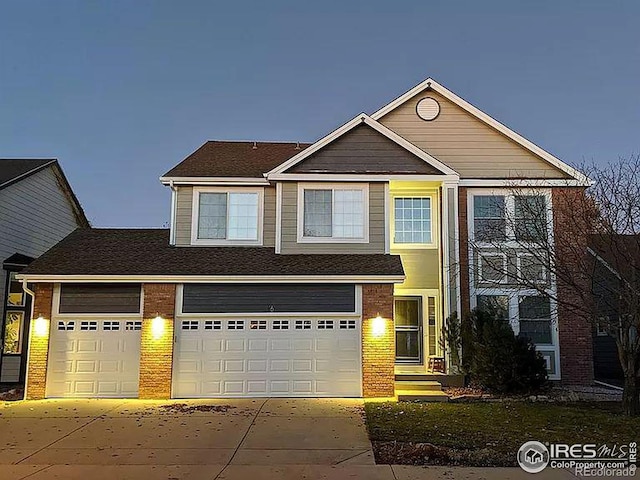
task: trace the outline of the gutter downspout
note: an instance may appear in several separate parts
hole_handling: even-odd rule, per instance
[[[174,181],[170,179],[169,184],[171,191],[171,205],[170,228],[170,236],[169,243],[171,246],[175,245],[175,222],[176,218],[177,198],[177,187],[174,186]]]
[[[28,343],[26,364],[25,371],[25,385],[23,393],[23,401],[26,397],[29,381],[29,365],[31,349],[31,339],[34,326],[33,318],[35,302],[35,293],[28,288],[27,280],[23,278],[22,282],[22,286],[25,293],[31,297],[30,320],[30,324],[28,338]]]

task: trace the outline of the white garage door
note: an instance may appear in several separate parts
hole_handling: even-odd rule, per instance
[[[46,397],[138,397],[141,320],[97,320],[62,320],[52,322],[47,378]]]
[[[361,322],[359,318],[300,318],[270,317],[255,319],[222,318],[210,319],[177,319],[176,324],[176,336],[173,383],[173,396],[177,398],[262,396],[307,397],[324,396],[361,397],[361,369],[360,340]]]

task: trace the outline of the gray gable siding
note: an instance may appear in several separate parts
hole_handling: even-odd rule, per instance
[[[69,234],[79,226],[73,207],[59,183],[52,167],[48,167],[0,190],[0,262],[4,260],[15,253],[19,253],[36,258],[42,254]],[[0,381],[10,382],[18,381],[20,369],[20,356],[2,362],[2,372],[0,372]],[[5,290],[5,271],[0,271],[0,302],[4,302]],[[5,311],[2,306],[0,312]]]
[[[423,174],[438,175],[443,173],[367,125],[360,125],[288,170],[287,173],[325,173],[346,174],[350,173],[369,174],[381,174],[385,173],[402,174]]]

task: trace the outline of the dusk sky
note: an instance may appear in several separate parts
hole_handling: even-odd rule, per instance
[[[363,111],[369,114],[429,76],[566,162],[594,161],[602,163],[640,151],[640,1],[501,1],[383,1],[250,2],[176,1],[23,1],[0,1],[0,158],[26,157],[58,158],[93,226],[159,227],[169,221],[170,192],[157,178],[209,139],[314,141]]]

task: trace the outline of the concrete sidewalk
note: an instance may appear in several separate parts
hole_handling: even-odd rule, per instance
[[[362,401],[346,399],[226,399],[189,401],[93,400],[52,400],[0,404],[0,480],[101,479],[173,479],[208,480],[221,479],[303,479],[307,480],[326,479],[416,480],[421,479],[523,479],[532,477],[519,469],[452,468],[375,465],[362,415]],[[575,479],[569,472],[548,470],[534,477],[538,479]]]

